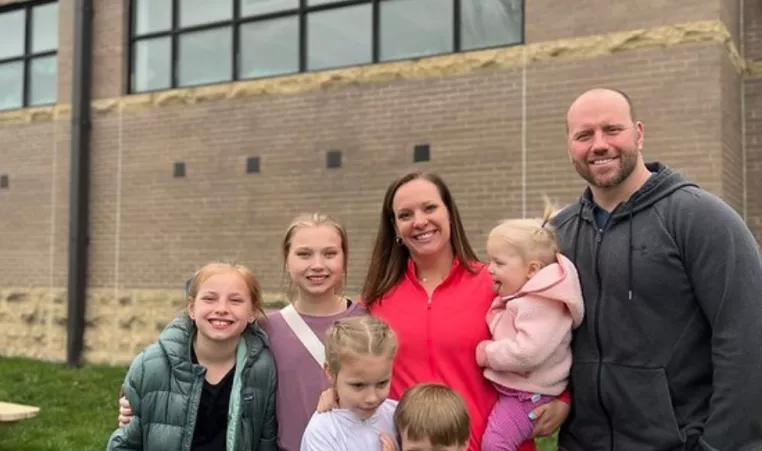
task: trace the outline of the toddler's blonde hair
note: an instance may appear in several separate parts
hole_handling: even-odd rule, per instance
[[[544,211],[541,219],[515,219],[505,220],[501,222],[491,230],[488,236],[488,242],[494,240],[501,240],[517,250],[525,261],[536,260],[544,266],[554,263],[560,250],[557,236],[549,224],[556,210],[548,198],[544,196]]]

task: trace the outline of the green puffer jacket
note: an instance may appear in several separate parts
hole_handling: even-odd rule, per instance
[[[134,358],[123,385],[124,392],[132,408],[133,418],[125,427],[117,429],[110,437],[107,447],[107,451],[130,450],[161,451],[190,451],[206,369],[191,362],[192,339],[196,331],[195,323],[184,313],[170,323],[161,333],[157,343],[151,345]],[[255,323],[245,330],[237,350],[237,361],[230,401],[226,451],[277,451],[277,427],[275,412],[276,368],[264,331]]]

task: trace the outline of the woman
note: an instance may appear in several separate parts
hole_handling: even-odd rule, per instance
[[[408,388],[420,383],[433,381],[442,383],[457,391],[465,400],[471,416],[471,436],[468,451],[479,451],[488,416],[497,398],[496,390],[483,376],[474,356],[477,344],[491,337],[484,317],[494,297],[491,278],[484,264],[480,262],[468,241],[456,204],[445,182],[436,174],[413,171],[390,184],[385,194],[379,229],[362,293],[362,299],[370,312],[388,323],[399,336],[400,345],[392,377],[390,398],[398,400]],[[550,435],[568,415],[568,395],[564,394],[561,400],[535,408],[535,435]],[[522,444],[521,451],[536,450],[532,440]]]

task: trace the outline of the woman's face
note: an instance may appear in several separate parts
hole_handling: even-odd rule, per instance
[[[425,179],[415,179],[399,187],[393,199],[392,204],[396,233],[413,256],[425,257],[438,254],[450,246],[450,215],[435,184]]]

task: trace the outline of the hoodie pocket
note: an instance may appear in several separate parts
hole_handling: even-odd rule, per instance
[[[684,445],[685,440],[680,430],[674,411],[666,373],[662,368],[646,368],[628,367],[604,363],[601,376],[601,387],[603,399],[611,417],[616,449],[624,451],[650,449],[677,449]]]

